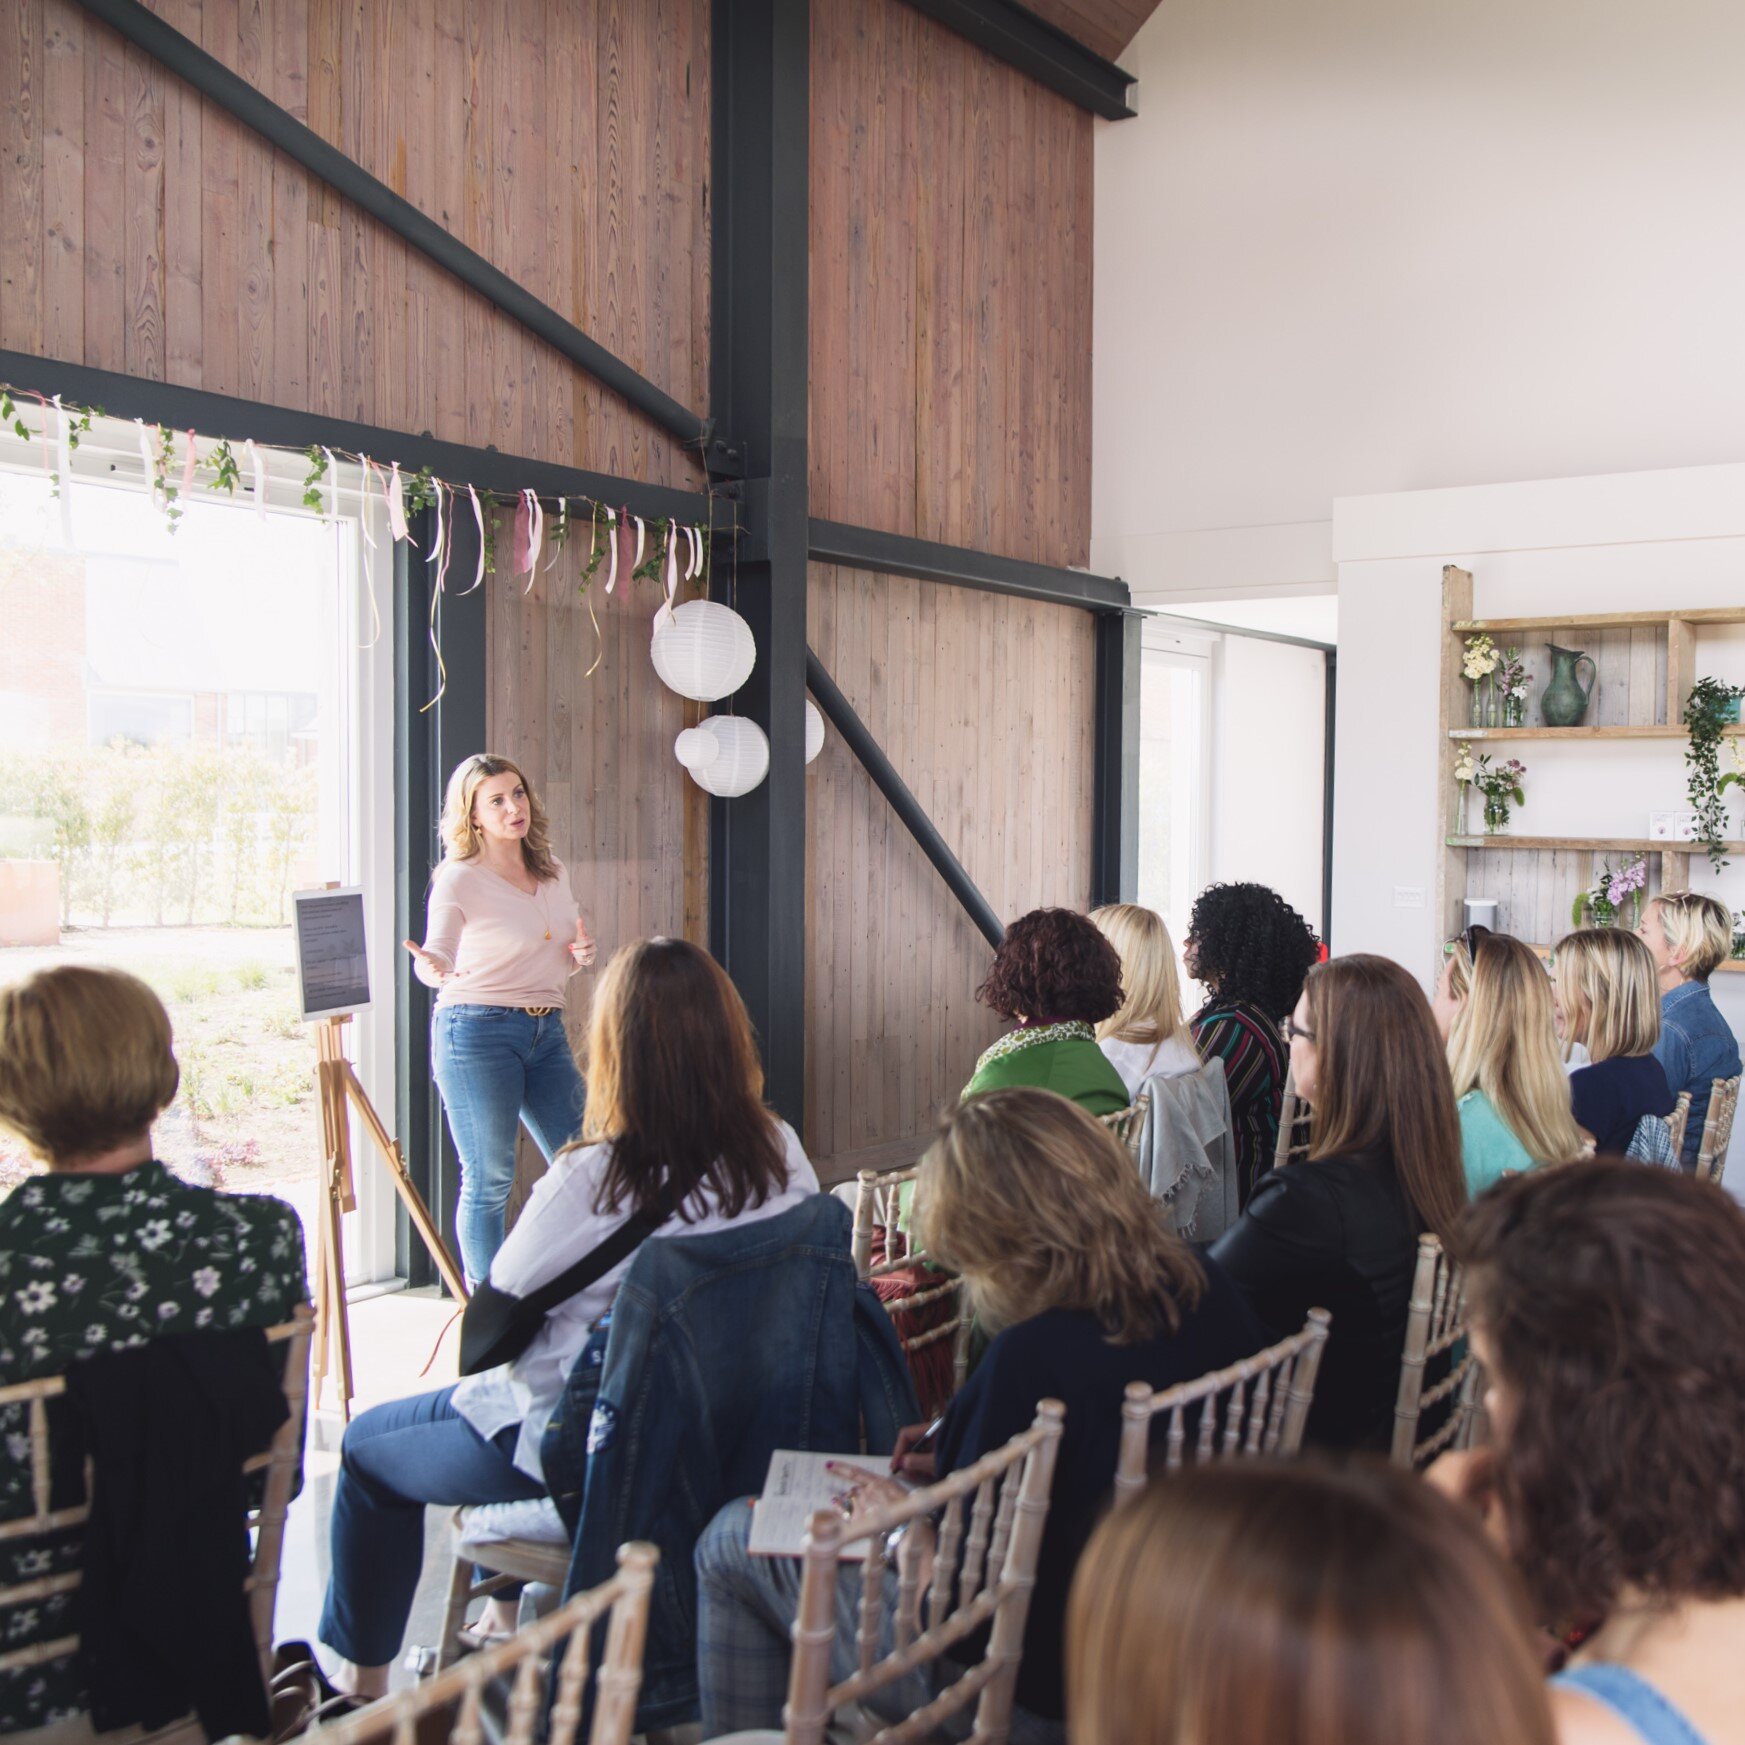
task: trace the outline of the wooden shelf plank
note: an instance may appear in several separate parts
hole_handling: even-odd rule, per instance
[[[1528,836],[1503,833],[1496,835],[1468,835],[1450,836],[1445,839],[1447,847],[1468,849],[1563,850],[1683,854],[1691,855],[1706,853],[1705,845],[1699,842],[1683,842],[1643,839]],[[1728,840],[1723,846],[1725,853],[1745,855],[1745,841]]]
[[[1538,629],[1595,630],[1662,626],[1676,620],[1699,626],[1745,624],[1745,608],[1720,608],[1693,609],[1461,620],[1451,621],[1450,628],[1455,634],[1505,633]]]
[[[1685,740],[1689,731],[1682,725],[1649,725],[1560,728],[1540,727],[1450,728],[1449,739],[1460,741],[1515,741],[1520,740],[1577,742],[1621,740]],[[1723,737],[1745,737],[1745,725],[1735,724],[1723,728]]]

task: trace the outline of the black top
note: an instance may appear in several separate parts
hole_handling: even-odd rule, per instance
[[[1670,1116],[1676,1103],[1659,1059],[1651,1055],[1613,1057],[1578,1070],[1569,1077],[1574,1117],[1579,1125],[1594,1136],[1596,1152],[1622,1154],[1627,1150],[1640,1120],[1647,1115]]]
[[[1305,1438],[1324,1447],[1388,1447],[1420,1231],[1390,1161],[1380,1154],[1351,1153],[1294,1163],[1263,1178],[1242,1215],[1211,1250],[1276,1339],[1301,1330],[1310,1307],[1326,1308],[1332,1318]]]
[[[1034,1715],[1053,1720],[1063,1719],[1063,1632],[1069,1588],[1077,1560],[1112,1494],[1119,1448],[1122,1401],[1126,1384],[1139,1379],[1159,1388],[1190,1380],[1254,1354],[1269,1343],[1266,1333],[1216,1263],[1206,1262],[1207,1289],[1196,1308],[1184,1314],[1178,1331],[1138,1345],[1111,1345],[1094,1317],[1085,1311],[1051,1310],[999,1333],[956,1397],[940,1434],[937,1469],[941,1477],[969,1464],[1032,1425],[1040,1399],[1059,1399],[1066,1409],[1016,1688],[1016,1701]],[[1166,1420],[1158,1418],[1153,1429],[1161,1437]]]

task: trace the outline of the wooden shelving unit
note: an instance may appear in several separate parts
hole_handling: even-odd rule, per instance
[[[1680,718],[1695,678],[1697,634],[1704,628],[1745,625],[1745,607],[1488,618],[1472,616],[1472,574],[1450,564],[1444,568],[1440,740],[1444,747],[1442,847],[1435,903],[1446,937],[1459,931],[1462,901],[1471,893],[1499,901],[1503,929],[1524,938],[1557,937],[1566,931],[1575,894],[1592,886],[1604,861],[1640,854],[1651,856],[1649,894],[1689,888],[1691,856],[1706,853],[1704,845],[1638,838],[1469,834],[1465,828],[1464,791],[1453,772],[1462,750],[1476,742],[1596,743],[1640,741],[1682,744],[1687,735]],[[1488,633],[1499,648],[1518,639],[1531,668],[1543,665],[1539,651],[1545,639],[1584,648],[1594,657],[1597,674],[1592,724],[1572,728],[1471,726],[1471,693],[1461,671],[1466,637]],[[1683,770],[1669,771],[1667,808],[1684,808]],[[1728,841],[1725,852],[1745,858],[1745,841]],[[1745,724],[1726,729],[1731,738],[1745,737]],[[1745,962],[1731,961],[1722,968],[1745,973]],[[1546,676],[1536,673],[1535,704]],[[1481,867],[1483,884],[1471,889]]]

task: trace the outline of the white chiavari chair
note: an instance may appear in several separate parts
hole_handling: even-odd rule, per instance
[[[1720,1184],[1723,1178],[1741,1080],[1738,1075],[1730,1079],[1713,1081],[1709,1104],[1700,1141],[1696,1172],[1699,1177]]]
[[[1132,1105],[1098,1118],[1103,1126],[1124,1145],[1129,1152],[1137,1157],[1151,1095],[1149,1084],[1142,1086]]]
[[[1426,1464],[1444,1449],[1469,1447],[1480,1431],[1483,1372],[1468,1342],[1464,1281],[1460,1267],[1448,1257],[1436,1235],[1426,1233],[1420,1237],[1397,1395],[1391,1458],[1394,1465],[1408,1470]],[[1438,1407],[1447,1408],[1439,1426],[1420,1438],[1419,1428],[1426,1413]],[[1427,1374],[1432,1363],[1445,1369],[1439,1380],[1426,1387]]]

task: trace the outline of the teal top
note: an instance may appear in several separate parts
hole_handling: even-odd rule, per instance
[[[1469,1194],[1475,1197],[1496,1183],[1506,1173],[1521,1173],[1535,1168],[1535,1161],[1481,1090],[1475,1089],[1463,1095],[1458,1104],[1464,1166]]]

